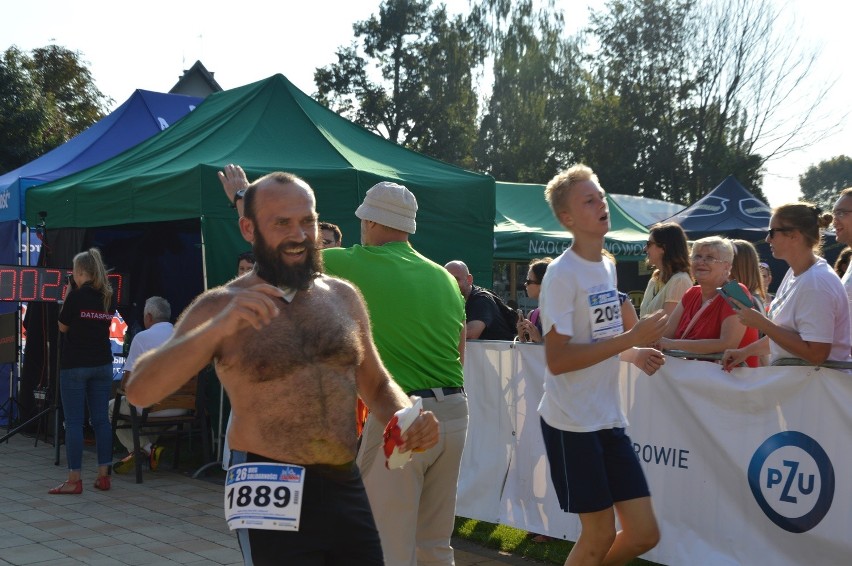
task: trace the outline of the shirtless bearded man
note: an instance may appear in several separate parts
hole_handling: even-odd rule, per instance
[[[322,275],[321,255],[315,250],[317,216],[313,191],[303,180],[285,173],[272,173],[254,182],[245,192],[244,215],[239,221],[243,237],[252,243],[258,264],[254,272],[201,295],[181,317],[171,340],[139,361],[126,388],[129,402],[146,407],[170,394],[213,360],[232,405],[233,423],[229,438],[233,465],[263,461],[254,470],[274,470],[279,477],[304,477],[298,519],[291,512],[296,503],[279,481],[270,480],[240,487],[243,507],[255,509],[260,515],[283,509],[276,523],[291,526],[297,519],[299,531],[277,530],[267,522],[260,528],[238,528],[238,536],[246,564],[383,564],[381,546],[358,469],[355,465],[356,435],[351,417],[358,393],[376,416],[388,422],[396,411],[412,404],[381,363],[372,340],[368,315],[360,294],[349,282]],[[438,424],[432,412],[422,412],[403,436],[402,450],[424,450],[438,442]],[[250,477],[253,468],[231,468],[225,492],[241,479],[235,469]]]

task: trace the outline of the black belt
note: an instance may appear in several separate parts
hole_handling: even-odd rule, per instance
[[[417,390],[409,392],[408,395],[413,395],[418,396],[422,398],[428,397],[429,398],[435,398],[437,393],[432,389],[425,389],[421,390]],[[441,390],[445,396],[450,395],[457,394],[465,392],[464,387],[443,387],[439,388],[434,388]]]

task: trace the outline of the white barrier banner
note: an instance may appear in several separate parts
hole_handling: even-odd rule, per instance
[[[727,375],[717,364],[668,358],[664,367],[650,378],[629,364],[621,364],[622,399],[631,424],[628,431],[647,476],[662,534],[661,544],[643,557],[665,564],[846,564],[852,555],[852,453],[852,376],[835,370],[795,367],[741,368]],[[471,422],[462,466],[457,514],[572,540],[580,533],[578,517],[560,511],[551,487],[536,408],[542,392],[543,349],[538,345],[470,342],[466,353],[465,374],[471,410]],[[480,404],[480,390],[488,402]]]

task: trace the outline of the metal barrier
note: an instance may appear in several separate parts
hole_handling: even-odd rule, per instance
[[[817,365],[812,364],[800,358],[780,358],[771,364],[773,366],[806,366],[813,367],[817,370],[823,367],[833,369],[837,369],[841,370],[852,369],[852,362],[844,362],[829,360]]]
[[[665,350],[663,354],[675,357],[693,360],[714,361],[721,361],[723,354],[721,353],[713,353],[701,354],[680,350]]]

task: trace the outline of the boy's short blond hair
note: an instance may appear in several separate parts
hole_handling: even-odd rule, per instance
[[[577,164],[561,172],[551,179],[545,188],[544,195],[555,216],[559,219],[559,213],[568,208],[568,196],[572,187],[577,183],[590,180],[600,185],[599,181],[597,176],[591,168],[583,164]]]

